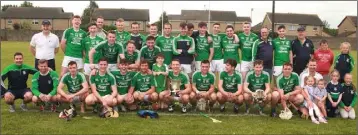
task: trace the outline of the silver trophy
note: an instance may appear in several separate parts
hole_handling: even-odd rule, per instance
[[[181,80],[171,80],[170,85],[171,85],[170,90],[171,96],[173,96],[177,94],[177,93],[180,89],[181,84]]]
[[[256,90],[253,96],[255,101],[255,102],[260,104],[264,102],[265,97],[264,90],[260,89]]]

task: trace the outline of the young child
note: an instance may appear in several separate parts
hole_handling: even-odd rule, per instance
[[[327,84],[326,89],[328,93],[328,100],[326,100],[326,104],[327,116],[330,117],[335,117],[336,115],[336,111],[340,102],[342,98],[342,87],[340,83],[338,81],[340,77],[340,75],[338,71],[337,70],[333,70],[331,73],[331,81]]]
[[[169,90],[166,90],[166,81],[169,70],[168,72],[168,67],[165,63],[164,65],[164,55],[161,53],[159,53],[156,58],[156,63],[153,64],[152,69],[154,77],[156,89],[156,92],[159,96],[159,104],[161,109],[164,109],[165,103],[167,102],[165,98],[169,94],[170,94]]]
[[[304,101],[304,105],[308,108],[309,112],[309,114],[313,123],[318,124],[321,122],[322,123],[327,123],[327,122],[322,116],[320,110],[314,102],[311,102],[315,100],[314,95],[315,89],[316,89],[314,85],[315,85],[315,80],[313,76],[308,76],[305,83],[304,90],[308,96],[308,98]],[[319,122],[314,116],[315,113],[318,117]]]
[[[324,39],[320,41],[320,45],[319,49],[314,52],[314,60],[315,58],[317,63],[317,67],[316,71],[322,75],[324,80],[327,82],[329,82],[329,72],[331,67],[333,63],[334,58],[334,54],[332,50],[328,47],[328,43],[327,40]]]
[[[341,117],[345,119],[349,118],[351,119],[355,119],[355,112],[354,107],[356,103],[357,98],[357,94],[355,86],[352,83],[352,74],[348,73],[347,73],[344,78],[344,82],[342,85],[342,90],[343,94],[342,95],[342,99],[339,105],[341,109],[340,110]]]
[[[340,75],[340,77],[339,82],[342,83],[344,82],[344,77],[346,73],[350,73],[353,69],[355,64],[354,61],[353,57],[349,54],[350,46],[351,46],[349,42],[342,42],[340,46],[341,54],[335,57],[335,64],[334,68],[339,71]]]
[[[325,104],[325,103],[327,96],[327,92],[325,88],[325,80],[321,79],[317,81],[317,88],[316,86],[315,90],[313,94],[314,100],[314,102],[318,107],[322,113],[323,115],[323,117],[327,118],[327,113],[325,107],[326,109]]]

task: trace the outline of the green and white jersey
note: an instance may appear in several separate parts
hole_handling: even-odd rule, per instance
[[[212,38],[212,43],[214,50],[213,60],[219,60],[223,59],[223,49],[221,43],[222,38],[226,35],[221,35],[217,34],[219,35],[210,34],[210,35]]]
[[[235,61],[239,64],[240,63],[239,50],[240,45],[238,43],[234,43],[234,37],[230,38],[226,36],[223,39],[222,37],[221,43],[223,50],[224,54],[223,57],[225,62],[228,59],[232,59],[237,60]]]
[[[131,81],[133,77],[136,73],[137,72],[126,72],[126,74],[121,74],[120,70],[113,70],[115,71],[111,71],[111,74],[115,77],[117,88],[118,94],[122,95],[127,94],[131,84]]]
[[[117,60],[119,56],[119,54],[123,54],[124,48],[123,50],[123,46],[119,45],[120,44],[115,43],[111,45],[107,42],[109,41],[104,41],[100,43],[94,47],[96,51],[101,52],[105,58],[106,57],[108,59],[108,63],[111,64],[116,64],[117,62]]]
[[[209,72],[205,75],[202,75],[201,71],[197,71],[192,75],[192,79],[193,85],[195,85],[197,89],[197,90],[202,91],[208,91],[211,85],[214,85],[215,81],[215,74],[211,73],[213,72]]]
[[[262,71],[262,73],[258,76],[254,73],[256,72],[252,70],[248,72],[245,82],[249,84],[248,88],[253,92],[254,92],[259,89],[265,90],[266,88],[265,84],[268,83],[270,83],[270,79],[269,75],[266,71]]]
[[[286,62],[290,62],[290,57],[289,59],[291,48],[291,44],[290,40],[289,40],[285,38],[282,39],[278,37],[279,38],[274,39],[272,43],[273,43],[274,55],[274,66],[281,66]]]
[[[168,77],[170,81],[173,80],[179,80],[181,81],[180,90],[184,90],[185,89],[185,85],[188,84],[190,84],[188,75],[182,71],[178,73],[180,74],[176,75],[175,75],[173,71],[171,69],[168,74]]]
[[[76,72],[78,73],[73,77],[70,73],[71,72],[67,72],[62,78],[60,82],[66,85],[68,89],[69,93],[76,93],[82,89],[83,87],[82,88],[82,83],[87,82],[84,74],[80,72]]]
[[[96,46],[98,44],[103,41],[104,41],[101,37],[97,36],[93,37],[88,36],[83,39],[81,45],[82,43],[82,47],[85,52],[85,59],[84,63],[89,63],[89,54],[90,50]],[[93,63],[96,64],[97,64],[99,60],[102,56],[101,52],[98,51],[94,54],[93,59]]]
[[[195,46],[196,54],[197,54],[195,58],[195,62],[196,61],[208,60],[209,58],[210,52],[210,48],[214,48],[213,47],[212,43],[208,43],[207,37],[205,36],[201,36],[199,35],[195,40],[197,41],[195,45],[197,46]]]
[[[154,75],[154,80],[156,85],[155,88],[156,86],[156,91],[159,92],[161,92],[165,90],[166,88],[166,76],[161,74],[159,75]],[[152,67],[152,71],[155,72],[168,72],[168,66],[165,64],[164,64],[160,66],[156,63],[154,63]]]
[[[155,45],[159,47],[161,50],[164,56],[164,63],[168,65],[171,64],[172,59],[173,55],[173,44],[174,38],[173,36],[167,37],[163,36],[159,36],[155,41]]]
[[[140,60],[140,55],[139,57],[140,53],[138,50],[134,50],[133,54],[129,54],[128,51],[125,51],[124,54],[125,58],[129,63],[130,64],[135,64],[135,62]]]
[[[241,49],[240,47],[242,54],[242,60],[245,61],[252,61],[252,48],[254,41],[256,41],[258,38],[259,37],[255,34],[251,32],[249,35],[245,35],[245,33],[242,33],[238,34],[239,42]]]
[[[299,82],[299,78],[298,74],[293,72],[289,77],[284,77],[283,74],[280,74],[278,77],[276,83],[277,81],[277,87],[278,89],[282,89],[284,92],[284,94],[288,93],[294,90],[296,86],[300,86]]]
[[[81,40],[86,37],[86,32],[84,30],[80,29],[77,31],[74,30],[74,28],[69,28],[65,30],[63,34],[62,39],[65,39],[66,41],[65,56],[68,56],[76,58],[82,58],[82,49]]]
[[[149,68],[152,69],[152,65],[154,64],[156,60],[155,59],[157,55],[161,52],[161,49],[157,46],[153,46],[155,47],[151,49],[149,48],[147,47],[149,46],[144,46],[140,51],[140,59],[143,58],[149,62]]]
[[[123,46],[125,48],[127,44],[126,43],[129,39],[130,33],[126,31],[122,30],[124,31],[120,32],[117,30],[115,30],[116,36],[116,43]]]
[[[137,72],[134,76],[132,80],[131,85],[132,86],[135,88],[135,91],[144,92],[148,91],[152,86],[154,87],[156,86],[153,75],[149,74],[142,74],[141,72]]]
[[[98,92],[100,96],[110,95],[112,92],[111,86],[116,85],[116,81],[114,76],[111,73],[107,72],[106,71],[105,75],[100,75],[98,70],[95,75],[90,76],[90,85],[95,84],[97,92]]]
[[[223,82],[222,86],[224,90],[224,91],[234,93],[238,90],[238,85],[241,85],[242,83],[242,78],[241,73],[240,73],[236,71],[234,71],[232,75],[229,75],[228,72],[224,71],[223,70],[220,74],[220,80],[224,81]]]

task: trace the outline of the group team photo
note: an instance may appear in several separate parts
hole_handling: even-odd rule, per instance
[[[329,119],[348,119],[355,120],[356,115],[357,89],[354,81],[358,78],[352,73],[357,71],[356,56],[350,52],[354,49],[350,42],[344,41],[339,42],[338,53],[334,54],[329,41],[322,37],[316,46],[307,36],[307,27],[301,26],[294,30],[296,38],[292,40],[287,39],[286,34],[293,31],[284,25],[277,25],[274,30],[263,25],[259,30],[259,34],[252,33],[252,22],[245,21],[241,23],[242,32],[237,32],[236,27],[225,23],[201,21],[197,23],[186,21],[178,23],[163,22],[160,26],[156,23],[148,24],[149,34],[145,35],[139,32],[143,25],[135,21],[129,23],[123,18],[117,18],[114,23],[116,30],[104,30],[106,18],[102,16],[96,16],[85,28],[81,27],[83,17],[75,15],[70,18],[71,25],[59,36],[53,33],[53,21],[45,19],[39,22],[41,32],[34,34],[27,44],[26,51],[6,50],[12,56],[10,64],[2,66],[1,75],[1,94],[3,102],[1,111],[13,114],[30,111],[43,112],[55,112],[60,119],[74,120],[81,115],[90,114],[104,118],[115,118],[126,117],[126,113],[133,112],[140,117],[151,118],[166,117],[161,113],[182,115],[191,114],[199,114],[211,118],[208,114],[224,114],[242,115],[242,117],[253,117],[249,114],[291,121],[296,117],[317,124],[332,124]],[[172,34],[173,27],[179,28],[178,33]],[[4,53],[6,44],[2,42],[2,53]],[[162,26],[162,34],[157,30]],[[65,55],[58,58],[59,52]],[[128,24],[130,30],[124,30]],[[220,31],[223,26],[225,31]]]

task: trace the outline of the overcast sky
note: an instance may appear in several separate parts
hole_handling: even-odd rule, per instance
[[[96,1],[100,8],[127,8],[150,9],[150,23],[154,22],[158,20],[162,12],[162,5],[164,2],[164,10],[169,14],[180,14],[181,9],[191,9],[204,10],[209,8],[209,4],[211,10],[217,10],[236,11],[237,16],[251,16],[251,8],[253,8],[252,16],[253,24],[254,25],[262,21],[266,12],[272,12],[272,1],[200,1],[128,1]],[[275,12],[286,13],[299,13],[318,14],[321,20],[327,20],[329,23],[331,28],[336,28],[343,18],[347,15],[357,15],[357,1],[285,1],[275,1]],[[31,1],[34,6],[47,7],[63,7],[65,12],[72,12],[75,14],[82,15],[83,10],[89,5],[89,1]],[[9,4],[13,4],[20,5],[23,1],[1,1],[1,5]]]

